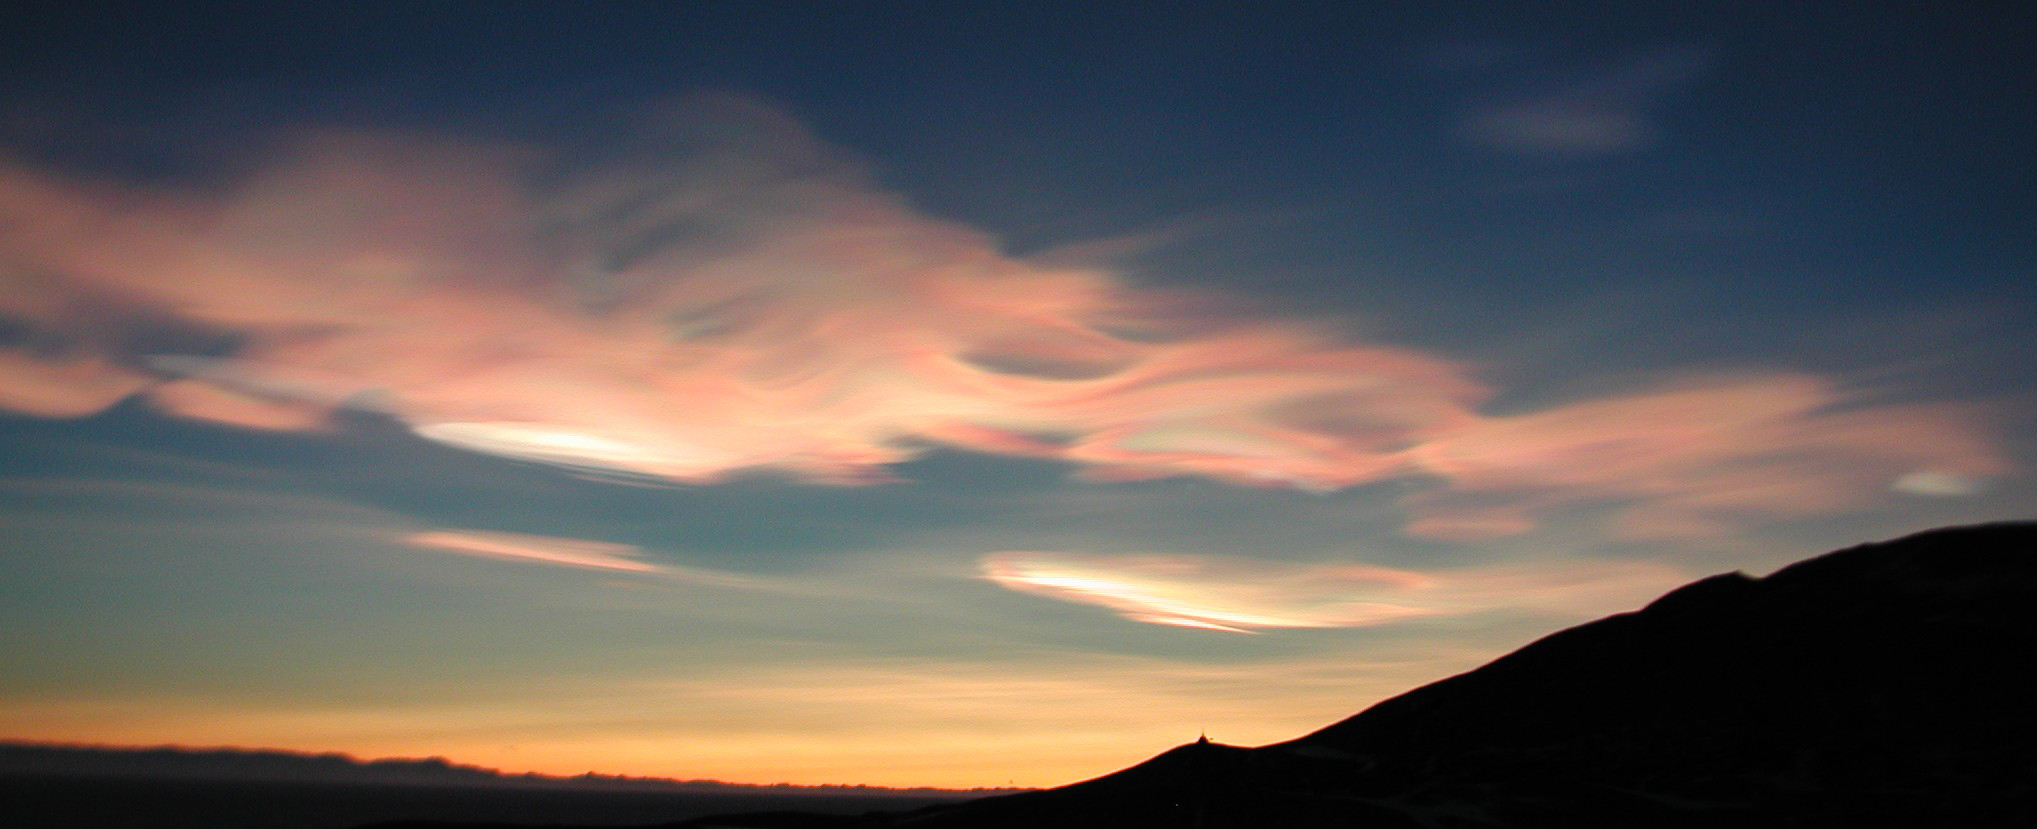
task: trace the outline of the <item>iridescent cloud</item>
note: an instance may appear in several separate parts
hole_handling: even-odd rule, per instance
[[[917,214],[780,113],[747,101],[716,99],[673,108],[613,152],[560,152],[386,134],[319,133],[224,192],[176,192],[83,181],[0,162],[0,408],[43,417],[85,416],[134,395],[168,413],[257,429],[313,429],[338,407],[386,413],[424,438],[469,450],[611,476],[708,483],[745,470],[773,470],[813,483],[885,482],[890,467],[935,446],[1065,461],[1096,481],[1197,476],[1239,485],[1331,490],[1389,479],[1434,480],[1436,488],[1409,502],[1412,533],[1460,539],[1526,531],[1550,510],[1584,501],[1626,502],[1633,535],[1690,534],[1744,522],[1860,508],[1891,491],[1958,493],[1916,481],[1968,480],[1974,489],[2009,470],[1969,413],[1930,407],[1873,407],[1821,379],[1769,373],[1495,419],[1477,411],[1491,391],[1457,359],[1353,340],[1320,327],[1235,313],[1222,299],[1132,286],[1107,271],[1008,258],[982,232]]]
[[[1422,467],[1449,481],[1450,487],[1410,498],[1411,532],[1440,538],[1476,538],[1517,533],[1553,509],[1584,502],[1617,503],[1613,528],[1624,537],[1641,539],[1711,536],[1753,523],[1831,514],[1871,502],[1886,488],[1944,496],[1977,493],[1984,480],[2009,473],[1973,409],[1947,405],[1853,406],[1854,398],[1832,382],[1806,375],[1763,374],[1688,381],[1641,393],[1580,402],[1537,413],[1494,419],[1414,450]]]
[[[1243,559],[1181,555],[1107,556],[1033,552],[1002,552],[985,556],[980,563],[984,577],[1007,588],[1070,602],[1100,606],[1136,622],[1240,633],[1269,629],[1366,627],[1414,619],[1513,609],[1543,610],[1579,616],[1634,606],[1688,579],[1672,567],[1643,561],[1573,561],[1543,564],[1515,564],[1430,573],[1348,564],[1293,565]]]

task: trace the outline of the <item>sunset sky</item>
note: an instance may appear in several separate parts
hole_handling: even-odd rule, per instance
[[[2010,4],[1628,3],[1586,4],[717,2],[685,4],[28,4],[0,35],[0,738],[434,755],[508,770],[906,786],[1056,785],[1114,770],[1203,733],[1234,745],[1286,740],[1579,621],[1635,607],[1685,581],[1952,523],[2032,517],[2037,505],[2037,118],[2032,13]]]

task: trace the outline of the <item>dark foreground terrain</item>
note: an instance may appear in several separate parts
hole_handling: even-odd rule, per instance
[[[670,812],[647,800],[635,823],[682,829],[1084,829],[1158,827],[1213,829],[1407,829],[1413,827],[1990,827],[2037,825],[2037,523],[1947,529],[1826,554],[1758,579],[1736,574],[1714,576],[1673,591],[1644,608],[1558,632],[1471,672],[1416,689],[1294,741],[1253,748],[1201,743],[1178,747],[1132,768],[1069,787],[934,805],[881,800],[674,804]],[[603,820],[576,818],[531,800],[523,806],[452,815],[423,802],[388,827],[585,826],[633,821],[620,811]],[[39,825],[202,825],[167,821],[119,824],[92,820],[92,793],[80,790],[75,821]],[[214,821],[209,826],[336,825]],[[290,812],[320,808],[299,799]],[[1,806],[20,790],[0,789]]]
[[[969,797],[973,793],[914,790],[748,786],[621,778],[554,778],[509,775],[432,760],[362,762],[338,756],[262,751],[135,750],[0,742],[0,829],[334,829],[397,820],[607,826],[665,823],[718,813],[786,811],[853,816],[875,810],[903,811]]]
[[[1644,608],[1556,633],[1486,666],[1409,692],[1300,739],[1252,749],[1204,743],[1179,747],[1124,771],[1072,786],[887,815],[852,817],[739,815],[674,824],[683,827],[832,827],[939,829],[1198,827],[1202,829],[1472,827],[2037,827],[2037,523],[1946,529],[1823,555],[1758,579],[1731,573],[1688,584]]]
[[[241,781],[13,776],[0,778],[0,826],[17,829],[331,829],[406,819],[468,823],[511,822],[521,825],[640,826],[717,813],[792,810],[849,815],[875,810],[908,810],[943,798],[875,795],[802,795],[582,790],[535,787],[480,787],[266,781]]]

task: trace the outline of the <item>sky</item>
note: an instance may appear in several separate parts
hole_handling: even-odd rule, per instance
[[[0,38],[0,738],[79,743],[259,747],[425,757],[524,771],[902,786],[1051,786],[1106,773],[1198,736],[1243,746],[1290,739],[1570,625],[1636,607],[1678,584],[1949,524],[2030,518],[2037,501],[2037,217],[2032,13],[2009,4],[633,3],[31,4]]]

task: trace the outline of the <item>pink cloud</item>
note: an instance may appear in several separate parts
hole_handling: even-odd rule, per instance
[[[0,350],[0,409],[41,417],[76,417],[94,414],[143,389],[152,380],[147,374],[120,367],[103,358],[67,358],[43,359],[23,353]]]
[[[1439,489],[1411,500],[1411,532],[1446,538],[1526,532],[1550,510],[1585,501],[1626,502],[1626,531],[1644,536],[1863,507],[1908,475],[1935,473],[1978,484],[2009,471],[1969,413],[1937,407],[1869,407],[1821,379],[1770,373],[1492,418],[1476,411],[1490,391],[1459,361],[1412,349],[1357,342],[1320,327],[1238,314],[1216,299],[1135,287],[1104,270],[1012,259],[982,232],[915,213],[784,116],[748,102],[717,100],[663,112],[646,150],[578,165],[569,154],[387,134],[311,134],[264,170],[221,192],[164,192],[76,180],[0,163],[0,316],[51,348],[0,350],[0,408],[47,417],[85,416],[136,394],[170,414],[262,429],[318,428],[337,406],[383,412],[425,438],[464,449],[605,474],[705,483],[757,468],[822,483],[875,483],[931,445],[1065,461],[1097,481],[1197,476],[1239,485],[1329,490],[1400,477],[1437,479]],[[138,352],[125,331],[173,328],[207,355]]]
[[[1187,555],[1106,556],[1033,552],[1005,552],[988,555],[980,561],[984,577],[1004,587],[1069,602],[1104,607],[1131,621],[1237,633],[1286,628],[1352,628],[1507,609],[1586,615],[1629,608],[1683,581],[1686,576],[1673,568],[1650,562],[1572,561],[1540,565],[1518,564],[1429,573],[1347,564],[1277,564],[1263,561]]]
[[[1968,484],[2010,472],[1972,411],[1945,405],[1855,407],[1853,397],[1832,382],[1806,375],[1764,374],[1690,381],[1645,392],[1575,403],[1525,415],[1490,419],[1414,450],[1420,466],[1449,481],[1450,488],[1413,498],[1414,533],[1445,538],[1514,534],[1533,526],[1533,515],[1579,502],[1626,503],[1614,521],[1619,534],[1637,539],[1712,535],[1751,523],[1828,514],[1873,501],[1881,491],[1904,481],[1957,479]]]

